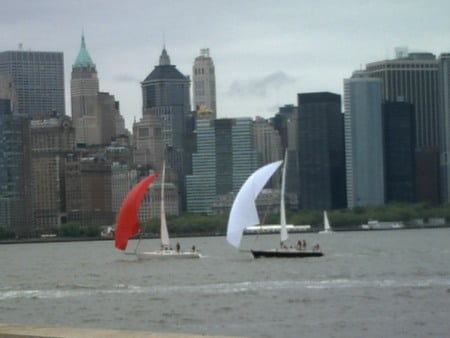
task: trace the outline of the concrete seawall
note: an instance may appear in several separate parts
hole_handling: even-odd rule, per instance
[[[161,333],[153,333],[137,331],[113,330],[93,329],[60,327],[42,326],[26,325],[0,324],[0,338],[65,338],[130,338],[194,338],[199,337],[222,338],[238,338],[236,337],[214,336],[198,334],[199,335],[191,334]]]

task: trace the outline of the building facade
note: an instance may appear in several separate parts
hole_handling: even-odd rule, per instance
[[[258,162],[260,167],[261,166],[284,158],[283,150],[281,144],[281,138],[279,132],[276,130],[271,122],[261,117],[256,117],[253,124],[254,145],[258,155]]]
[[[189,77],[185,76],[177,70],[176,66],[171,64],[170,58],[165,49],[163,50],[158,64],[154,69],[141,84],[143,100],[143,116],[152,115],[159,118],[162,129],[162,133],[163,139],[167,147],[173,147],[177,149],[182,149],[186,115],[190,112],[190,81]]]
[[[147,125],[147,130],[154,130],[153,138],[159,137],[162,141],[157,141],[157,146],[162,142],[163,148],[153,150],[161,153],[155,157],[161,162],[154,164],[154,168],[162,168],[162,160],[166,161],[166,167],[170,172],[171,168],[176,173],[175,177],[171,177],[172,180],[166,182],[175,184],[179,193],[180,209],[185,210],[186,196],[184,179],[186,174],[191,172],[190,161],[187,159],[191,156],[185,150],[185,143],[187,131],[187,125],[191,115],[190,106],[190,81],[189,77],[183,75],[175,66],[171,64],[170,57],[164,47],[159,59],[159,63],[141,84],[143,103],[143,120],[145,120]]]
[[[211,214],[231,207],[232,199],[223,197],[232,196],[239,191],[240,187],[257,167],[257,154],[254,148],[253,127],[252,120],[248,118],[228,119],[219,119],[213,120],[206,118],[197,121],[196,136],[197,150],[193,155],[193,174],[186,177],[187,193],[187,212]]]
[[[200,56],[196,57],[194,63],[192,72],[193,80],[193,101],[194,109],[197,110],[203,109],[211,112],[211,118],[215,120],[217,116],[216,97],[216,92],[215,69],[213,61],[209,54],[209,49],[200,49]]]
[[[438,62],[434,54],[426,52],[420,53],[409,53],[406,49],[397,51],[396,59],[375,62],[367,64],[365,72],[368,76],[383,79],[383,100],[391,102],[401,100],[413,104],[415,113],[415,123],[416,153],[425,152],[424,156],[416,156],[416,175],[416,187],[427,187],[427,192],[422,194],[423,189],[416,191],[417,201],[435,204],[440,202],[440,175],[436,185],[431,186],[428,178],[435,174],[434,168],[439,167],[439,157],[427,157],[429,153],[438,149],[440,136],[439,117]],[[421,158],[436,159],[436,163],[421,162]],[[432,171],[426,172],[432,167]]]
[[[383,128],[385,177],[385,194],[386,202],[407,202],[414,203],[416,200],[416,189],[415,185],[416,177],[415,169],[416,165],[415,152],[415,124],[414,107],[411,103],[403,102],[385,102],[383,105]]]
[[[0,226],[5,231],[13,232],[18,236],[29,236],[31,233],[31,203],[29,177],[30,179],[29,148],[29,139],[28,135],[29,122],[28,118],[13,115],[10,108],[11,107],[10,100],[0,99],[0,139],[2,140],[0,146]]]
[[[11,77],[14,88],[14,93],[18,98],[10,97],[12,103],[18,105],[13,107],[13,111],[18,114],[22,114],[30,117],[44,114],[48,114],[55,111],[62,115],[65,115],[64,65],[62,52],[49,52],[27,51],[20,50],[16,51],[10,51],[0,52],[0,75],[6,75]]]
[[[115,136],[125,132],[124,120],[119,111],[119,105],[113,96],[106,92],[99,92],[99,81],[96,67],[87,49],[84,36],[82,36],[80,49],[76,59],[72,67],[71,80],[71,99],[72,117],[76,132],[76,141],[78,144],[99,145],[108,145]]]
[[[65,116],[46,116],[48,117],[30,120],[30,143],[31,161],[32,221],[34,230],[38,232],[45,232],[57,228],[67,220],[66,179],[66,160],[69,154],[75,152],[75,132],[70,118]]]
[[[415,109],[416,145],[419,148],[433,147],[437,146],[439,141],[438,96],[438,63],[434,54],[428,53],[409,53],[407,54],[398,54],[397,58],[391,60],[387,60],[370,63],[366,65],[365,73],[371,77],[380,78],[383,82],[383,100],[392,102],[400,100],[413,104]]]
[[[439,127],[440,137],[439,141],[440,155],[440,167],[441,189],[441,201],[444,203],[450,203],[450,53],[444,53],[439,56],[438,63],[439,103]]]
[[[381,109],[383,100],[382,85],[382,79],[371,78],[355,73],[352,78],[344,80],[344,114],[345,136],[346,177],[347,193],[347,203],[349,208],[362,207],[372,205],[384,205],[384,172],[382,126],[382,113]]]
[[[298,196],[300,207],[304,209],[325,209],[343,208],[347,206],[346,199],[344,139],[343,116],[341,110],[341,95],[325,92],[316,93],[304,93],[298,94],[298,118],[297,122],[298,134],[297,146],[299,186]]]

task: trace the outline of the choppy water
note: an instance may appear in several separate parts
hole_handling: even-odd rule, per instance
[[[227,244],[224,237],[172,239],[186,248],[196,245],[205,255],[201,260],[159,261],[136,261],[134,257],[115,250],[111,241],[37,244],[0,245],[0,322],[133,330],[261,337],[449,337],[450,329],[450,229],[409,230],[335,233],[331,235],[306,234],[292,235],[292,241],[305,238],[311,245],[319,241],[325,254],[322,258],[294,259],[265,259],[255,260],[247,253],[236,251]],[[245,236],[242,247],[268,247],[279,242],[277,235]],[[156,248],[160,245],[155,239],[142,242],[143,247]]]

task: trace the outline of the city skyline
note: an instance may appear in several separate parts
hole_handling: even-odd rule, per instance
[[[347,1],[343,7],[334,2],[311,3],[304,1],[287,1],[280,3],[274,1],[248,2],[231,1],[223,4],[199,0],[183,2],[168,1],[163,4],[151,1],[135,1],[125,7],[110,1],[98,1],[94,3],[82,0],[61,2],[53,0],[34,2],[20,0],[2,5],[4,16],[0,25],[0,51],[20,49],[38,51],[60,51],[64,53],[66,114],[71,115],[70,98],[70,72],[78,53],[81,34],[85,33],[86,43],[101,80],[101,91],[109,92],[120,102],[122,114],[129,130],[133,120],[142,117],[142,102],[140,84],[157,63],[162,49],[165,45],[174,65],[185,75],[192,77],[192,65],[201,48],[209,48],[216,70],[217,100],[218,118],[271,116],[282,106],[296,103],[296,94],[302,92],[327,91],[343,95],[343,79],[350,77],[353,71],[375,61],[394,58],[394,48],[406,45],[412,51],[426,51],[437,55],[450,51],[450,46],[444,33],[450,30],[450,23],[445,16],[450,3],[435,0],[432,7],[425,1],[401,1],[394,3],[383,1],[368,4],[357,1]]]

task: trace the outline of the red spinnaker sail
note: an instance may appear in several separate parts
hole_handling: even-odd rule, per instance
[[[117,223],[115,233],[115,247],[120,250],[125,250],[127,246],[129,238],[135,235],[139,232],[139,221],[138,212],[143,199],[151,183],[155,180],[159,173],[155,173],[139,182],[127,195],[122,205],[117,219]]]

